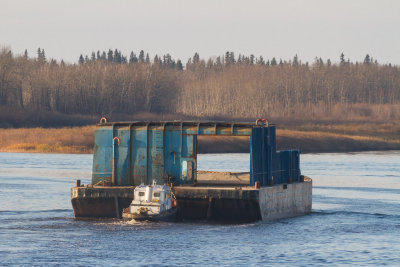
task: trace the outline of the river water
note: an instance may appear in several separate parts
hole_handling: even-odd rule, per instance
[[[155,265],[161,266],[186,265],[238,266],[243,265],[294,265],[298,266],[315,265],[379,265],[400,266],[400,151],[346,154],[308,154],[300,156],[302,173],[313,178],[313,211],[310,215],[271,222],[229,225],[197,223],[145,223],[110,221],[88,221],[74,220],[70,200],[70,189],[78,177],[85,184],[90,183],[92,156],[87,155],[0,153],[0,266],[56,266],[122,266]],[[249,154],[244,154],[198,155],[198,169],[224,171],[249,171]]]

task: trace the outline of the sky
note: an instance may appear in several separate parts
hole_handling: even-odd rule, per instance
[[[296,53],[303,62],[313,62],[316,56],[338,63],[341,52],[352,61],[363,61],[366,53],[384,64],[390,63],[400,65],[400,0],[331,0],[241,0],[203,0],[199,1],[183,0],[0,0],[0,47],[10,47],[14,54],[22,54],[26,48],[30,57],[35,56],[38,47],[45,49],[46,57],[73,63],[77,62],[80,54],[89,55],[94,51],[121,50],[126,56],[132,51],[138,53],[142,49],[152,57],[169,53],[176,59],[180,58],[185,62],[197,51],[202,59],[222,55],[227,51],[249,55],[262,56],[266,59],[276,58],[286,60],[292,59]]]

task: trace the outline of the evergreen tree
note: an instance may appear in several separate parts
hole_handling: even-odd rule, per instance
[[[78,60],[79,64],[83,64],[85,61],[83,55],[81,54],[79,58],[79,62]]]
[[[230,61],[231,64],[235,64],[236,62],[234,52],[230,52],[230,53],[229,57]]]
[[[114,59],[113,52],[110,48],[107,54],[107,61],[111,63],[112,63]]]
[[[364,64],[370,64],[371,62],[371,60],[369,54],[366,54],[365,58],[364,59]]]
[[[100,52],[98,49],[97,54],[97,60],[100,60],[101,58]]]
[[[227,67],[230,63],[230,53],[228,50],[225,54],[225,64]]]
[[[28,59],[28,53],[26,49],[25,48],[24,54],[24,58],[27,59]]]
[[[253,65],[254,63],[255,56],[252,54],[250,56],[250,65]]]
[[[135,53],[132,51],[130,54],[129,64],[130,63],[137,63],[138,61],[138,59]]]
[[[274,56],[271,61],[271,66],[276,66],[277,64],[277,62]]]
[[[148,53],[146,53],[146,63],[150,64],[150,58]]]
[[[221,67],[222,65],[221,57],[219,55],[216,59],[215,64],[217,67]]]
[[[45,53],[44,49],[42,49],[38,48],[37,52],[38,56],[38,60],[44,62],[46,61]]]
[[[170,68],[174,68],[175,63],[174,63],[170,54],[168,52],[167,55],[164,55],[163,60],[164,61],[163,64],[168,67]]]
[[[340,63],[343,64],[345,63],[345,57],[343,53],[343,51],[340,56]]]
[[[298,62],[298,58],[297,54],[296,54],[293,59],[292,65],[293,67],[297,67],[299,65]]]
[[[129,57],[129,63],[133,63],[133,60],[134,54],[132,50]]]
[[[324,65],[324,63],[321,57],[318,59],[318,65],[321,67],[325,66]]]
[[[193,64],[197,64],[200,60],[199,54],[196,52],[193,57]]]
[[[91,61],[96,61],[96,56],[95,52],[92,52],[91,57]]]
[[[158,67],[162,66],[162,63],[160,59],[157,54],[156,54],[153,61],[154,66],[158,66]]]
[[[46,62],[46,58],[44,49],[42,49],[41,56],[42,60],[45,62]]]
[[[141,50],[139,54],[139,62],[143,63],[144,61],[145,63],[145,54],[143,50]]]
[[[116,63],[120,64],[121,62],[121,53],[116,49],[115,48],[113,62]]]

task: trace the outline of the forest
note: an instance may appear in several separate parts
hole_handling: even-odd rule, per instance
[[[293,120],[308,121],[321,121],[378,120],[400,120],[400,67],[389,64],[380,64],[368,54],[362,62],[353,62],[342,53],[334,64],[330,59],[315,58],[314,62],[303,62],[296,54],[292,59],[286,60],[275,58],[265,59],[261,56],[247,55],[237,55],[228,51],[224,55],[204,59],[197,53],[184,63],[168,54],[160,56],[150,56],[142,50],[137,54],[123,55],[120,50],[98,51],[86,56],[80,55],[74,64],[47,58],[44,49],[38,49],[37,55],[29,56],[27,52],[21,55],[16,55],[8,48],[1,48],[0,53],[0,127],[47,126],[80,125],[91,123],[102,116],[133,119],[147,113],[160,119],[185,119],[252,120],[259,117],[265,117],[288,122]],[[34,120],[41,116],[42,120]]]

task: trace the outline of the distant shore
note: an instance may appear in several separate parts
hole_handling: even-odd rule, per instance
[[[323,153],[346,152],[372,151],[389,150],[400,150],[399,125],[379,125],[373,128],[368,125],[359,124],[355,125],[317,125],[306,125],[277,129],[277,149],[300,149],[302,153]],[[93,145],[94,139],[93,134],[94,126],[86,126],[82,127],[46,128],[32,128],[0,129],[0,152],[48,153],[74,153],[81,154],[86,153],[90,154],[93,153]],[[249,153],[249,137],[220,137],[198,136],[198,153]]]

